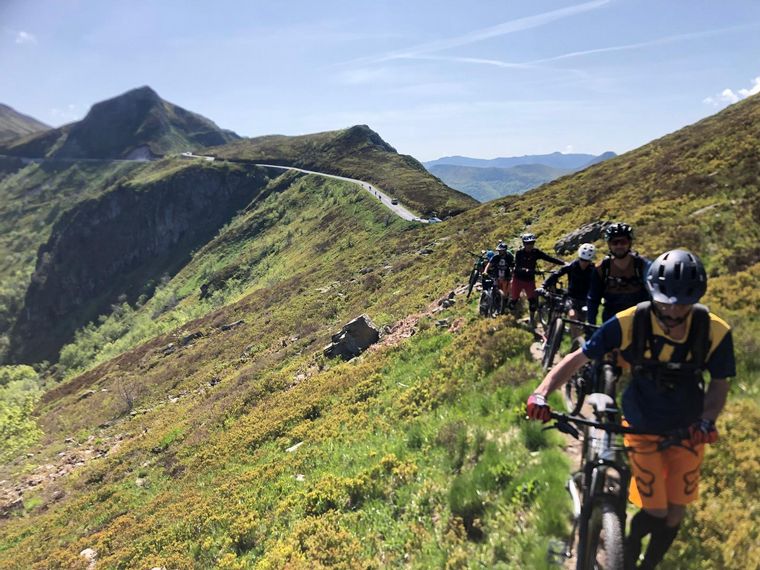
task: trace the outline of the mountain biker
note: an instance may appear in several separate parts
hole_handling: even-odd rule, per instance
[[[483,272],[483,273],[493,277],[502,295],[503,299],[509,299],[509,285],[512,274],[512,269],[514,265],[514,257],[503,242],[500,241],[496,248],[496,254],[490,259]]]
[[[578,258],[554,272],[545,280],[538,292],[542,290],[553,290],[561,277],[567,275],[568,281],[567,294],[571,302],[572,307],[569,313],[570,318],[578,320],[585,320],[585,307],[590,286],[591,277],[594,270],[593,260],[596,254],[596,247],[590,243],[583,243],[578,250]],[[576,327],[572,327],[573,338],[579,336],[580,332]]]
[[[582,348],[568,355],[548,373],[527,403],[529,418],[548,421],[551,411],[545,399],[591,359],[597,359],[614,349],[620,349],[622,358],[632,365],[631,380],[623,395],[622,406],[626,422],[633,427],[654,432],[665,432],[687,428],[690,437],[683,446],[673,446],[661,451],[657,449],[658,436],[626,435],[624,441],[628,449],[633,477],[630,498],[641,510],[632,518],[625,550],[627,568],[634,568],[640,554],[642,538],[651,533],[649,545],[639,569],[652,569],[660,562],[674,540],[688,504],[697,499],[699,474],[705,443],[714,443],[718,437],[715,421],[724,407],[729,387],[728,379],[736,374],[732,337],[729,325],[697,303],[706,290],[707,277],[701,261],[687,250],[672,250],[661,255],[651,264],[646,277],[647,288],[653,300],[622,311],[603,324]],[[702,380],[702,371],[709,370],[711,380],[705,392]]]
[[[645,285],[645,278],[649,261],[631,250],[634,237],[632,227],[625,223],[615,222],[605,227],[605,238],[609,248],[609,254],[596,267],[591,280],[587,301],[587,318],[589,323],[596,324],[599,303],[604,300],[604,309],[602,313],[602,321],[606,321],[615,314],[640,302],[647,300],[648,296]]]
[[[509,309],[513,309],[519,299],[521,291],[525,291],[529,302],[530,322],[531,328],[535,328],[535,314],[538,305],[535,284],[536,264],[538,260],[542,260],[559,265],[565,265],[565,261],[552,257],[534,246],[538,238],[532,233],[525,233],[521,235],[522,246],[515,255],[514,275],[511,282]]]

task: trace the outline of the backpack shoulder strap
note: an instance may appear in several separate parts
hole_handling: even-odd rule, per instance
[[[601,272],[601,279],[605,285],[610,273],[610,268],[611,260],[610,256],[605,256],[601,262],[600,266]]]
[[[700,369],[704,369],[708,355],[710,346],[710,318],[709,309],[705,306],[701,304],[695,304],[692,311],[692,320],[689,332],[688,341],[692,355],[691,362]]]
[[[644,261],[642,257],[637,254],[634,254],[634,274],[637,279],[642,279],[644,271]]]
[[[645,361],[645,352],[652,336],[651,315],[651,301],[645,301],[637,304],[633,319],[632,344],[632,362],[633,366],[639,366]]]

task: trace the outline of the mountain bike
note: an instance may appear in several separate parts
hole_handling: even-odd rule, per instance
[[[577,307],[578,302],[572,298],[562,289],[557,292],[543,291],[539,294],[544,301],[542,306],[549,325],[544,325],[544,337],[542,366],[545,372],[553,366],[555,358],[561,346],[563,338],[568,329],[573,336],[570,348],[571,352],[580,347],[582,338],[578,333],[581,329],[587,334],[594,328],[584,321],[568,316],[579,313],[583,314],[582,310]]]
[[[548,371],[552,366],[556,355],[560,347],[565,330],[565,324],[563,319],[572,307],[572,303],[563,290],[558,290],[558,292],[542,291],[539,297],[545,301],[539,305],[539,319],[543,325],[544,335],[542,366],[544,371]]]
[[[586,398],[593,409],[595,420],[554,412],[550,415],[555,424],[543,429],[555,429],[579,439],[583,433],[583,452],[579,469],[569,479],[567,485],[573,504],[573,531],[562,552],[550,551],[551,555],[572,558],[574,548],[577,543],[576,570],[624,570],[624,534],[626,518],[626,507],[631,474],[623,452],[637,453],[636,448],[628,448],[618,442],[618,435],[628,433],[635,434],[658,435],[664,438],[657,444],[657,452],[672,446],[680,446],[693,450],[682,442],[689,437],[687,429],[664,433],[656,433],[620,425],[618,418],[619,414],[611,397],[605,394],[593,393]]]
[[[492,318],[502,313],[503,305],[504,304],[503,297],[493,278],[487,275],[482,275],[482,287],[481,296],[479,302],[479,315]]]
[[[615,401],[616,397],[617,387],[622,371],[617,364],[615,353],[610,353],[600,360],[591,361],[586,364],[575,374],[569,380],[562,389],[563,397],[567,411],[572,415],[579,414],[587,395],[594,393],[602,393],[607,395]],[[600,327],[585,323],[587,333]]]
[[[476,258],[472,269],[469,275],[468,289],[466,298],[469,299],[473,289],[479,278],[486,263],[485,251],[479,255],[468,251],[467,253]]]

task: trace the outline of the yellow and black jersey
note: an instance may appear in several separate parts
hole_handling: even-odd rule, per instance
[[[702,384],[695,377],[664,387],[648,376],[638,376],[634,373],[622,399],[623,409],[626,418],[631,425],[645,429],[668,431],[687,426],[699,419],[702,413],[704,393]],[[603,324],[583,347],[584,355],[595,360],[618,348],[623,359],[630,364],[633,360],[634,317],[636,310],[635,306],[618,313]],[[730,326],[718,316],[710,313],[709,348],[705,366],[712,378],[729,378],[736,375],[734,351]],[[644,357],[662,362],[684,363],[690,359],[691,348],[687,343],[688,335],[683,339],[676,340],[666,334],[654,315],[650,313],[652,337]],[[691,326],[691,314],[687,320],[687,331]]]

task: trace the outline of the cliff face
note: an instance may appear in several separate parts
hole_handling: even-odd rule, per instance
[[[51,237],[39,250],[35,272],[25,298],[23,309],[11,334],[11,360],[20,362],[56,361],[60,347],[73,338],[74,331],[104,312],[124,293],[131,302],[146,290],[146,285],[166,273],[173,274],[187,262],[193,249],[204,244],[263,188],[267,179],[260,173],[214,167],[199,166],[186,169],[144,186],[123,185],[96,199],[87,201],[66,213],[54,227]]]

